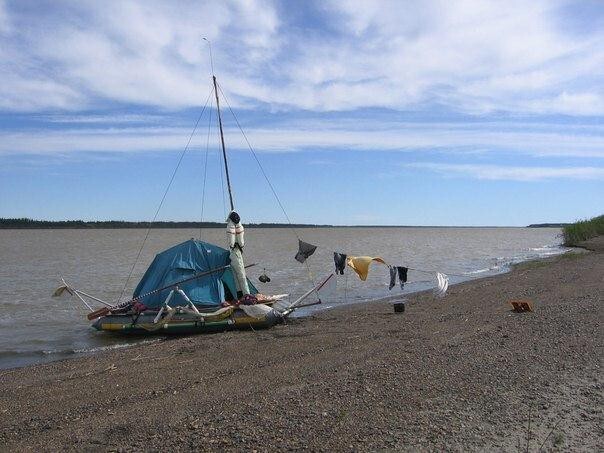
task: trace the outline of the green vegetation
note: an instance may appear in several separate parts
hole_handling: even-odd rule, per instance
[[[596,237],[600,235],[604,235],[604,215],[603,215],[587,220],[578,221],[563,228],[564,245],[568,246],[572,246],[576,245],[580,242]]]

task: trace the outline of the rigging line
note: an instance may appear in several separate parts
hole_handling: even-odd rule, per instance
[[[209,149],[209,144],[211,128],[212,120],[212,110],[210,107],[209,112],[209,116],[207,136],[205,156],[204,171],[204,178],[202,192],[201,212],[200,219],[200,230],[199,235],[201,241],[202,238],[202,227],[204,215],[205,200],[205,196],[207,176],[207,169]]]
[[[219,83],[218,87],[231,113],[251,152],[265,179],[271,190],[273,195],[282,211],[289,224],[289,226],[299,240],[301,240],[296,230],[293,226],[291,221],[272,184],[258,158],[252,146],[238,120],[238,119],[230,105]]]
[[[117,301],[119,303],[125,291],[137,263],[139,259],[150,232],[152,224],[156,219],[166,198],[168,192],[173,182],[184,157],[189,147],[195,132],[209,101],[212,92],[211,90],[197,119],[194,127],[182,152],[181,153],[176,166],[173,172],[156,211],[155,212],[153,219],[149,225],[142,243],[139,249],[135,260],[129,272],[128,276]]]
[[[410,270],[416,271],[418,272],[434,274],[438,273],[442,273],[448,276],[463,277],[469,277],[474,274],[459,274],[446,272],[442,271],[428,270],[421,269],[409,267],[406,267]]]
[[[241,125],[219,83],[217,85],[224,100],[247,144],[260,170],[285,217],[289,225],[289,228],[294,234],[299,241],[301,240],[288,215],[270,180],[267,175]],[[315,285],[315,281],[309,265],[306,261],[305,264],[307,270],[309,281]]]

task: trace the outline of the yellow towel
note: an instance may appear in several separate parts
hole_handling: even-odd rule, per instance
[[[347,258],[347,265],[355,271],[362,281],[366,280],[368,275],[369,267],[372,261],[375,261],[386,265],[386,262],[380,257],[374,257],[364,256],[356,257],[352,256]]]

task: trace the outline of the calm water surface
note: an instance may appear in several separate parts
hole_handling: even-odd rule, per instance
[[[57,359],[114,347],[124,347],[133,341],[93,331],[85,317],[86,312],[75,299],[50,297],[62,277],[75,287],[108,301],[117,301],[145,234],[144,230],[50,230],[0,230],[0,368],[4,368]],[[452,283],[505,271],[509,264],[537,257],[562,253],[560,229],[494,228],[326,228],[297,230],[301,238],[320,247],[308,261],[309,268],[293,259],[297,249],[297,238],[291,229],[248,229],[246,233],[245,263],[259,263],[248,271],[249,277],[264,294],[289,293],[294,297],[301,294],[312,286],[311,282],[333,271],[333,251],[357,255],[380,256],[392,264],[461,275],[451,277]],[[403,293],[398,286],[388,291],[388,269],[376,264],[371,267],[369,278],[363,283],[348,268],[344,276],[338,276],[338,290],[322,307],[355,302],[415,291],[433,286],[432,275],[411,271]],[[185,240],[200,237],[199,230],[177,229],[152,230],[124,295],[129,296],[156,253]],[[203,240],[219,245],[225,245],[224,229],[205,229],[200,233]],[[258,283],[258,279],[264,268],[272,280],[267,284]]]

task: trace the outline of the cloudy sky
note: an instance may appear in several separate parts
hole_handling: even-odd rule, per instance
[[[536,222],[570,221],[604,212],[604,3],[600,1],[343,1],[62,1],[0,0],[0,217],[148,220],[152,217],[211,91],[211,68],[207,38],[212,44],[215,71],[224,94],[224,121],[237,209],[248,222],[285,220],[226,103],[230,104],[292,221],[340,224],[476,225],[523,225]],[[202,208],[204,220],[221,220],[226,209],[214,114],[205,109],[158,218],[168,220],[199,220]]]

